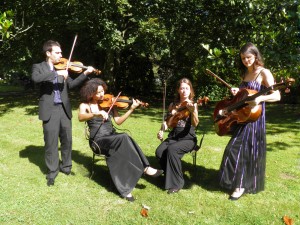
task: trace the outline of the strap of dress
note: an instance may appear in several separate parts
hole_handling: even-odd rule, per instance
[[[261,69],[259,73],[254,80],[255,82],[263,70],[265,70],[265,68]]]

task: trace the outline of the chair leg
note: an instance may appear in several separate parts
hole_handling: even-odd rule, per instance
[[[193,156],[193,160],[194,172],[196,176],[197,170],[197,151],[194,151]]]
[[[92,164],[91,171],[90,180],[94,174],[94,170],[95,158],[95,154],[93,152]]]

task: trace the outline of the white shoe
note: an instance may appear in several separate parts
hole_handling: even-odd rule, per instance
[[[237,200],[244,194],[245,190],[245,188],[236,188],[235,190],[229,198],[231,200]]]

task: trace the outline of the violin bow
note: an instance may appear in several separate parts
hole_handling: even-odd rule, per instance
[[[116,102],[119,97],[121,93],[120,91],[119,93],[113,101],[112,104],[109,109],[107,113],[109,114],[112,108]]]
[[[69,57],[66,68],[67,71],[69,68],[69,64],[70,66],[71,59],[75,45],[77,38],[78,35],[76,34],[74,39],[71,51]]]
[[[162,122],[164,122],[165,118],[165,109],[166,95],[166,81],[162,82],[164,83],[163,90],[163,111],[162,118]]]
[[[218,76],[208,69],[206,69],[206,72],[214,77],[222,83],[230,90],[232,87],[226,82]]]

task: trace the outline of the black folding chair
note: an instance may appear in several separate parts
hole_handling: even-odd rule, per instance
[[[101,154],[101,149],[100,147],[95,141],[90,138],[90,131],[88,126],[86,122],[85,129],[85,136],[86,138],[89,142],[90,149],[91,149],[93,153],[92,162],[91,172],[90,179],[91,179],[94,174],[95,157],[97,156],[101,157],[105,159],[107,157],[103,154]]]
[[[197,169],[197,152],[201,149],[203,141],[205,134],[204,132],[203,134],[200,140],[199,139],[199,144],[196,144],[194,148],[191,152],[193,159],[193,164],[195,173],[196,175]]]

